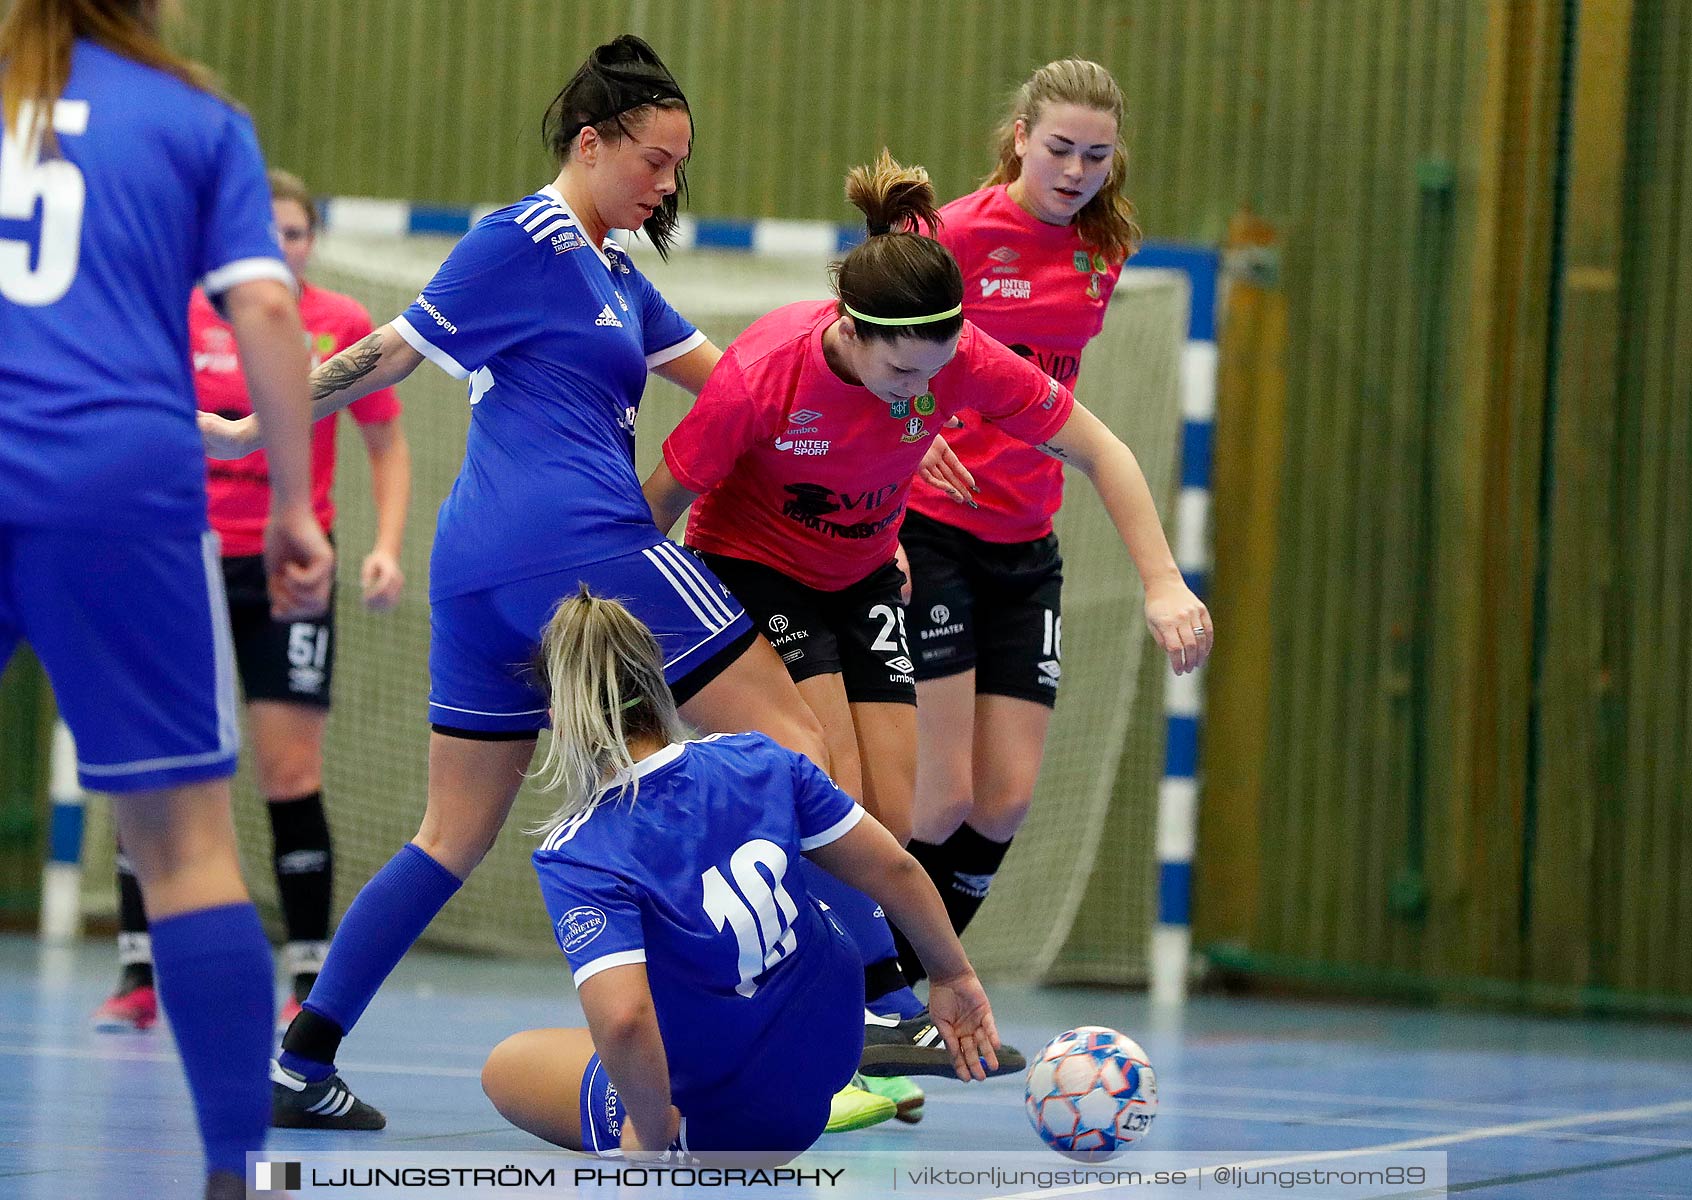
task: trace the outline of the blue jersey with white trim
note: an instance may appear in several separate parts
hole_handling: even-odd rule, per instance
[[[648,371],[697,347],[705,338],[670,306],[614,242],[593,246],[558,191],[550,187],[485,217],[462,239],[413,305],[392,324],[408,343],[450,375],[468,380],[472,414],[463,467],[439,514],[431,568],[431,596],[446,597],[634,552],[653,543],[655,529],[634,468],[634,426]]]
[[[697,1091],[727,1078],[811,977],[805,956],[831,935],[803,885],[798,856],[842,837],[863,817],[863,810],[808,760],[758,733],[717,736],[669,747],[636,764],[637,793],[632,801],[608,797],[556,829],[532,856],[556,936],[579,984],[608,968],[644,961],[677,1096]]]
[[[265,277],[292,282],[277,245],[265,168],[250,121],[227,102],[88,41],[73,47],[69,80],[53,112],[57,151],[13,128],[0,135],[0,431],[0,523],[120,532],[192,533],[206,528],[205,467],[188,352],[187,307],[196,279],[214,296],[241,282]]]

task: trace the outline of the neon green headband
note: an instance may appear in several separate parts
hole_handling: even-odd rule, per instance
[[[933,323],[949,319],[960,315],[962,311],[961,303],[945,311],[935,314],[900,318],[872,316],[858,311],[842,300],[842,306],[848,314],[858,320],[882,326],[912,326]]]

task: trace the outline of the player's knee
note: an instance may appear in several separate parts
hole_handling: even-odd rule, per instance
[[[924,841],[940,844],[971,816],[975,806],[974,782],[966,771],[940,779],[926,778],[916,797],[914,820],[915,835]]]
[[[481,1085],[484,1093],[497,1110],[509,1119],[508,1107],[510,1096],[510,1076],[512,1068],[521,1060],[522,1051],[519,1044],[523,1038],[523,1034],[513,1034],[497,1044],[489,1054],[481,1071]]]
[[[771,733],[776,740],[785,747],[808,758],[823,771],[831,772],[833,768],[823,728],[815,714],[807,706],[799,705],[797,711],[783,712],[783,726],[779,734]]]
[[[492,846],[498,829],[484,835],[480,830],[450,829],[433,825],[427,820],[412,840],[412,844],[462,881],[466,879],[480,863]]]
[[[261,793],[269,800],[291,800],[320,791],[322,786],[322,765],[316,755],[298,753],[275,756],[269,759],[259,758],[255,764],[255,775]]]
[[[970,825],[978,832],[990,840],[1004,842],[1014,837],[1026,819],[1031,807],[1033,787],[1032,782],[1020,780],[983,788],[967,818]]]

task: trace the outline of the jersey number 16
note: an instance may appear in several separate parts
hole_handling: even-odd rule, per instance
[[[715,865],[702,874],[704,910],[720,933],[727,924],[732,930],[737,943],[740,981],[734,990],[743,997],[751,997],[758,990],[757,978],[797,948],[793,926],[798,909],[782,883],[789,863],[783,848],[766,839],[755,839],[740,846],[730,858],[729,867],[733,885]]]

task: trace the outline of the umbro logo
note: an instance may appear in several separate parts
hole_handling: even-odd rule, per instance
[[[790,414],[789,423],[794,426],[804,426],[813,424],[821,418],[822,414],[815,410],[803,409]]]
[[[1018,252],[1009,247],[1002,246],[989,253],[987,257],[1002,264],[1008,264],[1016,260],[1020,257]]]
[[[901,674],[908,674],[914,670],[914,665],[909,658],[901,655],[886,661],[886,665],[892,670]]]
[[[595,321],[596,326],[622,328],[623,324],[612,310],[611,306],[607,303]]]

